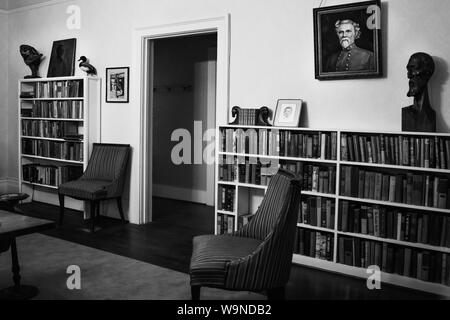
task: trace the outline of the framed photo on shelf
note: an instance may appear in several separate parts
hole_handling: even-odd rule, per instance
[[[118,67],[114,68],[106,68],[106,103],[129,103],[129,67]]]
[[[300,122],[300,118],[302,109],[302,105],[303,101],[299,99],[278,99],[274,122],[274,126],[279,127],[298,127]]]
[[[54,41],[51,54],[47,77],[63,77],[74,76],[75,72],[76,48],[76,40],[76,38],[69,39]]]
[[[315,79],[322,80],[354,79],[361,78],[373,78],[382,77],[381,22],[381,5],[380,0],[375,0],[335,6],[317,8],[313,10],[314,18],[315,75]]]

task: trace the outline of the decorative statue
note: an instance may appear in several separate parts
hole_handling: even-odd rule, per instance
[[[432,108],[429,100],[428,83],[435,70],[435,64],[432,57],[425,53],[420,52],[412,55],[407,66],[409,82],[409,88],[408,97],[414,97],[414,104],[402,109],[402,130],[409,132],[436,132],[436,113]]]
[[[94,76],[97,75],[97,71],[96,68],[89,63],[88,60],[85,56],[81,56],[79,60],[77,61],[81,61],[79,65],[79,68],[83,71],[89,76],[90,75]]]
[[[21,45],[20,48],[20,53],[25,63],[31,70],[32,74],[28,76],[25,76],[25,80],[26,79],[40,78],[38,74],[39,67],[43,59],[43,55],[39,53],[36,49],[28,45]]]

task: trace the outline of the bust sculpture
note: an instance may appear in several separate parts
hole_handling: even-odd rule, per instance
[[[435,64],[432,57],[425,53],[420,52],[412,55],[408,63],[407,68],[409,83],[409,88],[408,97],[414,97],[414,104],[402,109],[402,130],[409,132],[436,132],[436,113],[432,108],[429,100],[428,83],[435,70]]]
[[[43,55],[39,53],[36,49],[28,45],[21,45],[20,48],[20,53],[25,63],[31,70],[32,74],[28,76],[25,76],[25,79],[40,78],[38,75],[38,70],[41,63],[43,59]]]

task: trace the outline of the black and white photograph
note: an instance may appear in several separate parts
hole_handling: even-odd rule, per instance
[[[106,83],[107,87],[106,96],[106,102],[111,103],[129,103],[129,67],[124,67],[122,68],[106,68]]]
[[[298,127],[300,120],[301,113],[302,109],[302,105],[303,101],[299,99],[291,99],[293,100],[286,99],[282,99],[277,101],[277,109],[275,114],[274,125],[281,127]]]
[[[23,310],[36,315],[66,317],[65,313],[105,317],[106,311],[138,314],[141,306],[146,317],[158,319],[300,319],[306,316],[336,318],[340,310],[345,319],[374,315],[387,320],[393,307],[399,309],[403,318],[409,318],[407,311],[424,310],[428,316],[443,317],[449,312],[421,306],[420,301],[450,301],[450,32],[450,0],[213,0],[130,1],[120,0],[0,0],[0,243],[0,314],[20,317]],[[77,301],[81,306],[59,311],[40,301]],[[371,301],[359,310],[354,306],[363,301]],[[412,307],[401,306],[399,302],[414,302]],[[34,302],[23,306],[9,301]],[[115,301],[130,302],[128,308]]]
[[[327,7],[323,7],[314,9],[314,35],[316,79],[321,80],[351,79],[358,78],[370,78],[382,76],[381,25],[381,4],[379,0]]]

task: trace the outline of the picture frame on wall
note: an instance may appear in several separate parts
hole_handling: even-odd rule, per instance
[[[129,103],[129,67],[115,67],[113,68],[106,68],[106,103]]]
[[[47,77],[65,77],[74,76],[75,72],[76,49],[77,39],[73,38],[71,39],[59,40],[53,42],[52,50],[49,65]]]
[[[302,108],[303,101],[300,99],[280,99],[277,103],[276,113],[274,120],[274,127],[298,127],[300,123],[300,119]]]
[[[382,12],[380,0],[367,1],[335,6],[317,8],[313,9],[314,21],[315,72],[315,78],[319,80],[332,80],[374,78],[383,77],[382,54],[381,16]]]

